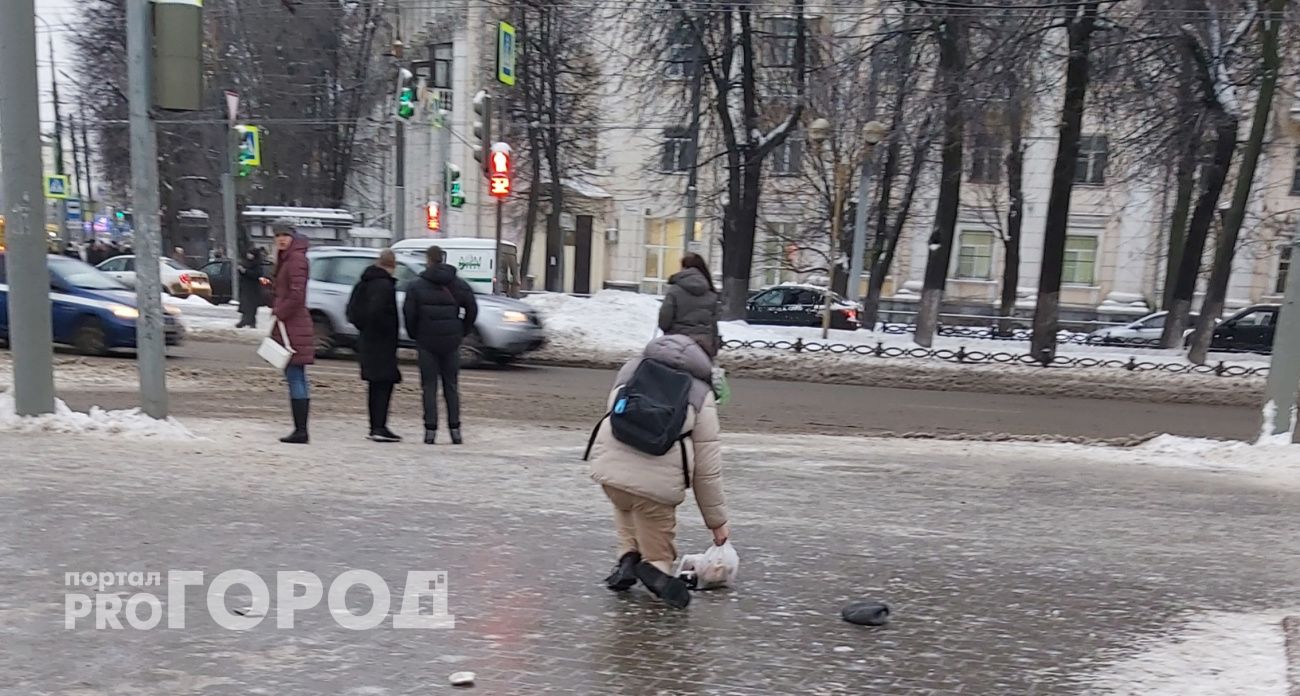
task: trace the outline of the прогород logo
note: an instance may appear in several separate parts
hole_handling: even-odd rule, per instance
[[[455,617],[448,612],[448,584],[446,571],[407,571],[401,597],[395,597],[381,575],[368,570],[352,569],[339,574],[327,587],[315,573],[304,571],[278,571],[274,577],[274,592],[263,578],[250,570],[232,569],[214,576],[205,593],[189,588],[202,588],[205,580],[203,571],[167,570],[163,595],[139,588],[163,587],[163,573],[135,571],[69,572],[64,575],[65,587],[85,588],[86,592],[65,592],[64,629],[88,628],[149,630],[160,626],[165,619],[167,628],[185,628],[187,602],[206,596],[205,606],[213,622],[229,630],[250,630],[260,624],[274,612],[276,629],[294,629],[296,613],[314,610],[324,601],[332,618],[342,627],[353,631],[379,628],[390,622],[393,629],[454,629]],[[371,595],[370,607],[360,614],[348,606],[347,597],[354,587]],[[112,587],[123,588],[116,591],[105,591]]]

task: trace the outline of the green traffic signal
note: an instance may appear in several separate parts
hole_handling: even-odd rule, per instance
[[[397,111],[397,116],[403,119],[408,119],[412,118],[415,112],[414,99],[414,91],[411,87],[406,87],[401,90],[399,97]]]

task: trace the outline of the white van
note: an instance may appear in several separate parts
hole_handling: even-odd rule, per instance
[[[498,256],[494,259],[495,240],[474,238],[416,238],[395,242],[391,247],[396,253],[419,255],[423,261],[423,255],[429,247],[437,245],[447,253],[447,263],[457,268],[458,275],[468,283],[478,294],[504,294],[517,297],[519,291],[518,258],[517,246],[511,242],[503,241]]]

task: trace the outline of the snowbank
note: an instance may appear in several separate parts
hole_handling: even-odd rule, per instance
[[[164,304],[187,308],[205,308],[210,309],[217,306],[205,299],[196,295],[192,295],[185,298],[178,298],[168,295],[164,295],[163,300]]]
[[[0,430],[26,433],[37,432],[71,434],[83,434],[114,435],[134,439],[188,440],[196,437],[175,419],[157,420],[145,415],[138,409],[107,411],[93,406],[89,413],[74,412],[62,400],[56,400],[54,413],[36,417],[21,417],[16,414],[12,392],[0,392]]]
[[[530,295],[524,300],[542,313],[553,353],[576,361],[587,357],[600,362],[618,361],[635,354],[658,333],[657,318],[661,299],[655,296],[604,289],[587,299],[557,294]],[[1136,358],[1138,362],[1185,365],[1190,364],[1180,350],[1135,349],[1124,346],[1061,344],[1056,352],[1060,357],[1117,360]],[[721,322],[719,329],[725,341],[755,341],[822,343],[820,327],[753,326],[744,321]],[[937,350],[958,350],[1018,355],[1028,353],[1028,342],[942,336],[935,336],[933,347]],[[886,348],[911,349],[917,347],[911,334],[832,330],[827,343],[855,346],[875,346],[882,343]],[[1268,363],[1267,355],[1212,355],[1213,362],[1260,368]],[[915,358],[929,363],[935,359]]]

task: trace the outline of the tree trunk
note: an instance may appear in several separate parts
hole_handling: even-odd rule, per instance
[[[893,223],[882,235],[885,239],[882,255],[878,258],[872,268],[867,298],[864,302],[864,316],[868,318],[873,328],[877,320],[882,290],[897,249],[897,245],[910,214],[932,141],[931,121],[928,114],[921,127],[921,138],[914,148],[905,191]],[[884,229],[888,206],[882,206],[880,226]]]
[[[1215,259],[1200,316],[1192,341],[1192,349],[1188,357],[1194,364],[1205,364],[1217,317],[1222,315],[1238,238],[1242,227],[1266,133],[1280,68],[1278,36],[1287,0],[1267,0],[1261,30],[1262,75],[1251,128],[1235,184],[1232,202],[1223,226],[1223,232],[1216,247]]]
[[[1189,133],[1177,166],[1177,191],[1170,224],[1165,277],[1165,285],[1163,290],[1162,309],[1168,310],[1173,302],[1177,276],[1181,263],[1181,256],[1187,239],[1187,227],[1195,185],[1196,155],[1200,145],[1199,139],[1194,132]]]
[[[1008,71],[1011,89],[1008,122],[1009,145],[1006,166],[1008,186],[1008,201],[1007,228],[1004,240],[1004,260],[999,311],[1001,318],[999,332],[1005,335],[1010,334],[1013,328],[1011,317],[1014,313],[1018,290],[1025,195],[1023,186],[1024,168],[1024,100],[1023,89],[1014,67]]]
[[[1205,245],[1236,148],[1237,122],[1219,107],[1211,112],[1211,119],[1216,122],[1213,160],[1203,168],[1200,194],[1189,224],[1175,287],[1161,339],[1162,348],[1181,348],[1183,332],[1188,322]]]
[[[953,12],[942,22],[939,32],[939,65],[945,101],[940,183],[934,223],[929,245],[929,253],[914,339],[917,344],[926,347],[932,346],[951,258],[952,246],[959,209],[964,142],[964,117],[961,85],[964,69],[964,21]]]
[[[1090,0],[1066,8],[1069,17],[1067,30],[1069,51],[1066,67],[1064,96],[1059,129],[1058,152],[1054,166],[1045,219],[1044,247],[1030,354],[1046,363],[1054,358],[1059,321],[1060,289],[1062,280],[1065,244],[1069,221],[1069,213],[1082,127],[1082,121],[1089,78],[1090,45],[1097,18],[1098,0]]]
[[[561,219],[563,208],[563,168],[560,161],[559,143],[560,133],[556,120],[559,109],[557,56],[552,53],[539,57],[544,68],[544,81],[548,106],[547,117],[551,127],[542,136],[551,179],[549,192],[550,212],[548,217],[546,247],[545,285],[547,292],[565,292],[565,271],[563,266],[565,250]],[[555,37],[555,26],[551,6],[542,9],[541,21],[543,32],[541,39],[543,45],[550,46]]]
[[[522,92],[524,113],[528,121],[527,127],[530,184],[526,207],[523,245],[520,258],[521,282],[525,282],[531,271],[531,261],[536,227],[540,212],[542,186],[542,168],[543,146],[541,135],[538,128],[533,127],[532,123],[544,106],[541,99],[544,92],[538,90],[541,86],[535,82],[534,55],[538,52],[530,48],[530,29],[528,7],[521,10],[519,33],[519,43],[526,48],[520,57],[519,80]],[[532,290],[534,285],[529,282],[527,289]]]

